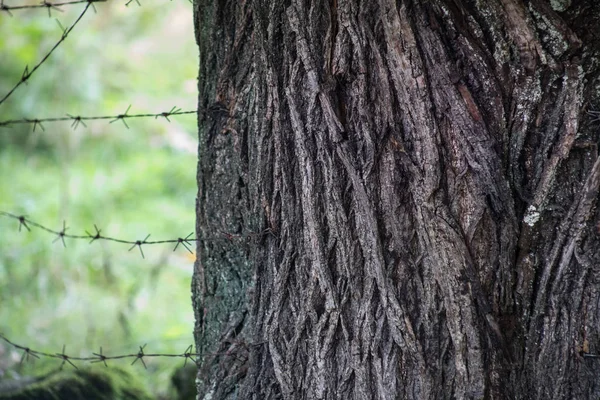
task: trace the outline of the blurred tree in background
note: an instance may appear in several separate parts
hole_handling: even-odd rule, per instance
[[[196,116],[188,115],[168,118],[127,120],[128,129],[122,121],[90,121],[76,126],[70,121],[33,126],[25,124],[0,127],[0,209],[61,229],[64,220],[70,234],[84,234],[96,224],[106,236],[138,241],[151,233],[154,240],[182,237],[193,231],[196,152]],[[21,344],[56,353],[65,343],[71,356],[85,356],[102,346],[105,354],[130,353],[146,342],[148,351],[181,353],[192,341],[192,319],[189,288],[193,256],[167,245],[145,246],[143,260],[138,250],[114,243],[66,240],[66,248],[52,236],[40,230],[18,230],[18,221],[0,217],[0,331]],[[176,106],[184,110],[196,109],[197,48],[194,42],[191,4],[186,1],[142,1],[141,6],[121,0],[94,4],[71,33],[35,74],[0,106],[0,121],[24,118],[62,117],[66,114],[86,116],[123,114],[131,104],[129,114],[165,112]],[[9,91],[20,79],[26,66],[31,70],[62,36],[62,28],[72,25],[86,5],[80,4],[51,9],[40,8],[0,13],[0,97]],[[21,354],[0,342],[0,379],[38,372],[59,366],[56,360],[43,360],[19,365]],[[147,361],[148,374],[139,374],[157,393],[165,390],[167,379],[179,361],[156,359]]]

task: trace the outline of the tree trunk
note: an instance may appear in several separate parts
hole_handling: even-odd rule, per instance
[[[600,181],[598,149],[600,126],[600,3],[596,0],[284,0],[195,0],[195,21],[200,52],[197,235],[213,240],[199,241],[193,284],[197,347],[203,354],[198,382],[199,399],[376,399],[490,398],[555,399],[600,397],[600,360],[591,356],[600,350],[600,215],[596,208]]]

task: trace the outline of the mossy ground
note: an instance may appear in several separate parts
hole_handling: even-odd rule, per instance
[[[0,399],[5,400],[108,400],[150,400],[154,398],[148,393],[139,380],[125,370],[117,368],[91,368],[89,369],[65,370],[49,374],[38,381],[4,393],[0,392]]]

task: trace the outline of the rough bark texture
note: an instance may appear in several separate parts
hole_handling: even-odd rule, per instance
[[[211,0],[195,0],[195,18],[200,55],[199,101],[198,236],[221,238],[200,242],[192,289],[197,321],[195,335],[199,351],[205,352],[198,379],[199,399],[267,399],[600,398],[600,360],[584,355],[600,351],[600,216],[596,209],[600,182],[600,120],[593,111],[600,108],[600,2],[593,0]]]

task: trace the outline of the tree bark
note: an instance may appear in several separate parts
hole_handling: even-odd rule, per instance
[[[597,210],[600,170],[597,147],[600,136],[600,3],[595,0],[327,0],[196,0],[194,17],[200,53],[197,233],[200,238],[192,288],[196,321],[195,336],[198,350],[204,354],[197,382],[200,399],[268,399],[599,398],[600,348],[600,216]]]

